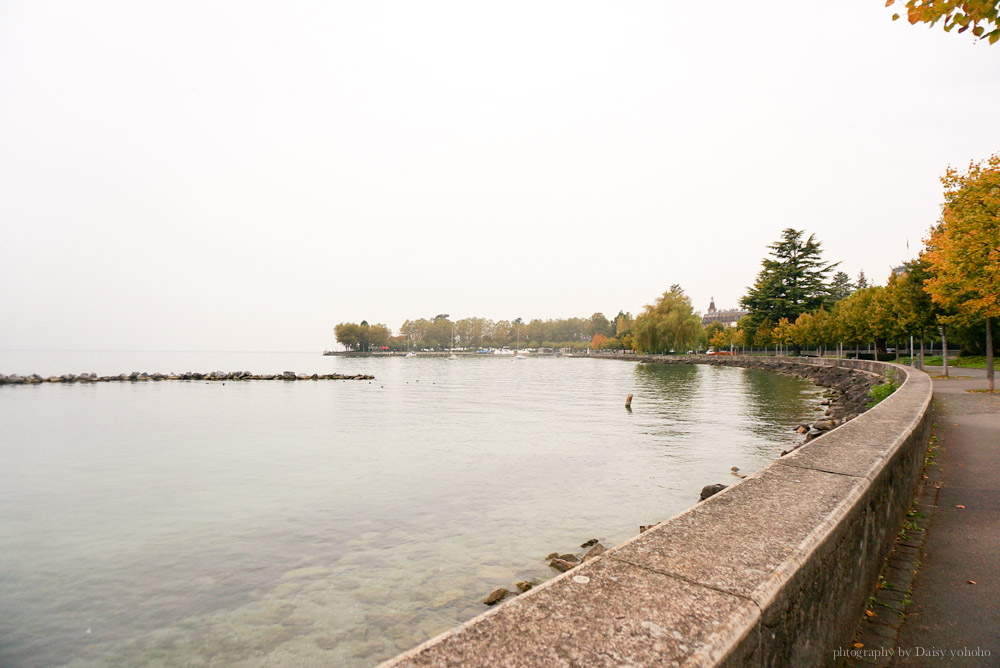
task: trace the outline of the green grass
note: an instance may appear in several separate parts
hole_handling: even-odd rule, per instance
[[[871,388],[869,392],[869,400],[867,404],[867,408],[872,408],[890,395],[901,386],[901,385],[891,367],[886,374],[884,382]]]
[[[986,360],[985,356],[962,356],[954,359],[949,359],[949,366],[952,367],[986,369]],[[943,360],[941,355],[925,356],[924,361],[925,365],[932,366],[943,366]],[[899,359],[899,364],[910,365],[910,356],[902,356]]]

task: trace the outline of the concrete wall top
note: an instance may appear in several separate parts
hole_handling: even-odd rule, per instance
[[[894,367],[904,384],[885,401],[716,495],[593,559],[381,665],[385,666],[597,666],[834,665],[833,648],[849,639],[882,561],[908,505],[926,446],[927,413],[932,392],[930,379],[920,371],[872,361],[800,359],[801,364],[834,364],[875,374]],[[844,624],[845,610],[854,617]]]

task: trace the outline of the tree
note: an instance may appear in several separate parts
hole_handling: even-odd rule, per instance
[[[702,339],[709,345],[719,347],[711,342],[718,332],[728,329],[727,326],[723,323],[717,321],[713,321],[706,325],[704,329]],[[727,342],[726,346],[728,346]]]
[[[873,305],[878,291],[883,290],[879,286],[856,290],[850,297],[835,304],[832,313],[832,319],[834,323],[832,328],[835,339],[855,346],[871,344],[875,341],[876,335],[873,326],[872,319],[874,311]]]
[[[619,337],[627,333],[631,330],[633,319],[631,314],[622,310],[621,309],[615,319],[615,334]]]
[[[973,35],[981,39],[987,39],[990,44],[996,43],[1000,38],[1000,3],[995,0],[904,0],[886,0],[886,7],[892,6],[898,1],[904,4],[908,20],[911,25],[919,22],[933,25],[943,18],[943,28],[948,33],[957,26],[961,26],[957,32],[961,34],[971,27]],[[894,21],[900,19],[900,14],[894,13],[892,17]]]
[[[842,271],[838,271],[834,275],[831,282],[829,290],[830,297],[834,301],[839,301],[849,296],[854,290],[854,286],[851,281],[849,275]]]
[[[360,345],[361,339],[361,327],[356,323],[349,323],[346,322],[337,324],[334,328],[334,331],[337,342],[345,346],[348,351],[353,350]]]
[[[728,349],[733,343],[733,338],[734,328],[722,327],[713,331],[710,336],[706,327],[706,335],[709,345],[719,350]]]
[[[590,348],[594,350],[601,350],[607,341],[612,340],[600,333],[595,333],[590,343]]]
[[[614,326],[602,313],[598,312],[591,315],[586,327],[586,332],[589,337],[593,337],[597,333],[609,338],[615,335]]]
[[[695,346],[701,333],[701,320],[694,312],[690,300],[679,285],[672,285],[655,304],[647,305],[642,313],[634,321],[632,329],[633,346],[640,352],[659,353],[686,350]]]
[[[949,167],[941,180],[945,188],[945,203],[941,224],[932,231],[927,243],[927,258],[932,276],[925,281],[925,287],[935,303],[954,309],[960,316],[972,320],[984,320],[986,325],[986,348],[988,389],[994,391],[994,362],[991,321],[1000,315],[1000,154],[995,154],[982,163],[971,163],[966,174]]]
[[[840,263],[825,264],[821,257],[821,243],[812,235],[803,241],[804,231],[787,228],[782,233],[782,239],[769,246],[772,258],[766,258],[762,261],[763,267],[754,284],[740,302],[749,311],[747,329],[752,333],[765,319],[775,323],[784,317],[793,322],[801,313],[815,310],[832,300],[825,276]]]
[[[924,284],[931,276],[925,254],[921,254],[919,258],[904,264],[905,271],[901,274],[890,275],[888,288],[893,298],[894,313],[904,333],[918,337],[921,343],[920,349],[921,367],[923,360],[923,340],[939,326],[939,316],[944,315],[943,309],[934,303],[924,288]]]
[[[870,287],[868,280],[863,270],[861,270],[858,275],[856,284],[855,285],[855,290],[861,290]]]
[[[384,323],[377,323],[367,328],[368,350],[378,350],[388,346],[392,334],[390,329]]]

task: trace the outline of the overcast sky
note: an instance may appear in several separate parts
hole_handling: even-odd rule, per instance
[[[788,226],[817,234],[828,258],[883,283],[892,265],[912,256],[940,212],[942,172],[1000,151],[1000,47],[891,19],[881,0],[826,2],[503,2],[62,2],[0,0],[0,348],[185,350],[318,350],[333,345],[332,326],[341,321],[385,322],[394,330],[410,317],[548,318],[637,312],[672,284],[681,283],[698,309],[733,307],[758,272],[767,247]]]

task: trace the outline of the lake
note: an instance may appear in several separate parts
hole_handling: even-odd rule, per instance
[[[801,379],[753,370],[703,366],[650,365],[599,359],[472,357],[458,359],[324,357],[316,353],[52,352],[0,351],[0,373],[30,374],[227,371],[373,374],[375,381],[151,382],[0,387],[0,666],[65,665],[372,665],[483,612],[482,598],[497,587],[555,576],[544,557],[551,552],[582,552],[578,545],[593,537],[610,547],[694,504],[703,485],[734,482],[731,466],[751,474],[801,438],[791,428],[820,414],[818,388]],[[634,394],[631,412],[623,406],[628,393]]]

